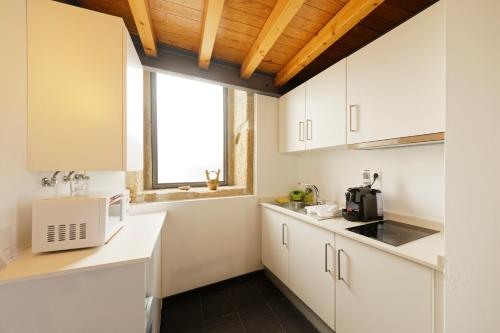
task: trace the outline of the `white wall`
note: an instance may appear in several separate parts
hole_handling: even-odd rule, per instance
[[[499,204],[500,129],[500,2],[496,0],[447,0],[447,103],[446,128],[447,134],[446,157],[446,175],[445,276],[445,320],[446,332],[453,333],[472,332],[495,333],[500,331],[500,218],[496,210]]]
[[[322,199],[333,200],[345,205],[344,193],[348,187],[360,186],[362,182],[361,171],[369,168],[372,172],[381,171],[381,181],[376,183],[375,187],[382,190],[384,197],[384,209],[391,212],[433,220],[444,221],[444,144],[431,145],[371,150],[348,150],[344,148],[305,153],[301,154],[299,164],[299,178],[300,182],[318,184]]]
[[[260,225],[258,215],[257,196],[240,196],[232,197],[189,200],[134,205],[131,211],[136,212],[169,211],[162,237],[162,287],[164,296],[168,296],[216,282],[261,269]]]
[[[256,133],[255,138],[255,150],[256,194],[261,198],[271,198],[286,195],[292,190],[296,188],[298,176],[298,166],[299,156],[295,155],[279,154],[278,119],[278,98],[260,95],[255,95],[255,120],[256,124],[255,129]]]
[[[27,96],[26,39],[26,2],[22,0],[0,0],[0,30],[4,32],[2,40],[2,52],[0,52],[0,192],[0,229],[11,227],[13,234],[20,248],[29,247],[31,243],[31,202],[34,198],[55,195],[55,189],[43,189],[40,184],[41,178],[47,174],[26,171]],[[118,172],[110,172],[106,173],[90,173],[92,180],[91,185],[93,189],[118,189],[124,187],[124,173]],[[59,194],[67,190],[62,184],[59,188]]]

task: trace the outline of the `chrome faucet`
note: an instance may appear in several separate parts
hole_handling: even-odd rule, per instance
[[[50,178],[46,177],[43,178],[41,182],[42,186],[45,187],[52,187],[56,186],[57,182],[58,182],[57,178],[58,174],[62,171],[55,171],[51,176]]]
[[[63,182],[66,183],[71,181],[73,176],[75,173],[75,171],[70,171],[67,175],[63,176]]]
[[[320,200],[319,188],[316,185],[312,184],[303,184],[299,182],[298,184],[299,186],[303,186],[307,189],[305,190],[309,189],[313,190],[315,193],[315,201],[314,205],[320,205],[324,203]]]

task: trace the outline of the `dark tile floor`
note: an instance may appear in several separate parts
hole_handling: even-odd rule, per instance
[[[292,304],[265,276],[263,272],[259,271],[164,299],[162,314],[162,333],[277,333],[281,332],[298,333],[314,333],[318,332]]]

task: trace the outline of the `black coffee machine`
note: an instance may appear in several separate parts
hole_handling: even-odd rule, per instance
[[[341,212],[344,218],[350,221],[358,221],[365,222],[379,220],[383,220],[382,194],[380,190],[372,189],[373,183],[371,184],[359,187],[348,188],[345,194],[346,200],[346,208]],[[377,179],[378,175],[374,174],[374,181]]]

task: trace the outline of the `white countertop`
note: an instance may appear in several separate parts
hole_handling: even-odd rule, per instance
[[[61,275],[74,272],[148,261],[152,254],[157,240],[160,235],[167,213],[164,212],[129,216],[123,228],[104,246],[75,250],[38,254],[33,254],[30,249],[23,250],[16,260],[0,272],[0,285],[10,283],[51,276]]]
[[[269,208],[300,220],[349,238],[407,259],[436,270],[442,271],[443,267],[442,259],[444,255],[444,233],[441,231],[432,235],[404,244],[396,247],[368,237],[357,234],[345,229],[347,228],[360,225],[366,223],[354,222],[348,221],[341,217],[319,221],[312,217],[307,216],[273,204],[261,202],[261,206]],[[406,221],[403,219],[398,219],[402,222],[413,224],[417,224],[412,221]],[[426,227],[430,225],[420,225]],[[437,228],[430,228],[438,230]]]

